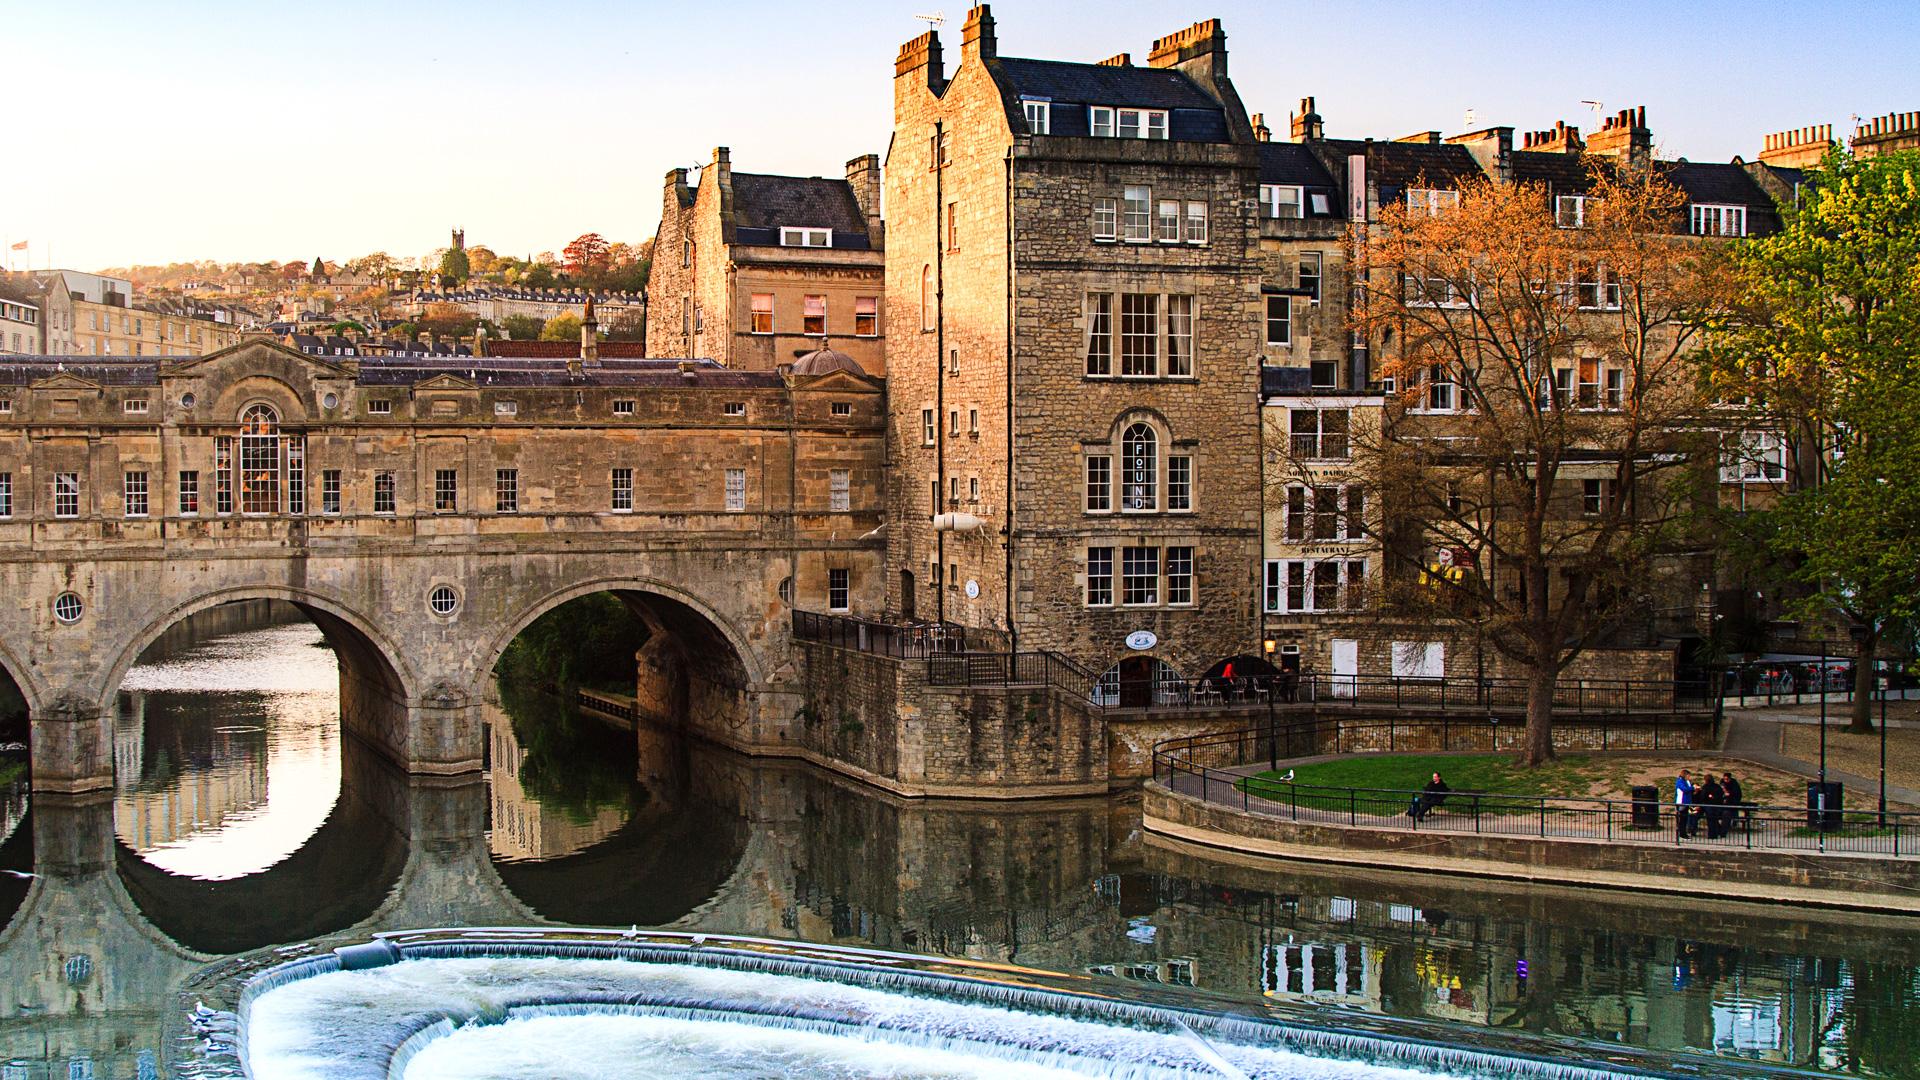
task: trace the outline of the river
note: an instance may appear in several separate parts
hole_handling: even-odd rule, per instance
[[[1298,1014],[1399,1017],[1428,1035],[1495,1029],[1716,1056],[1728,1076],[1745,1061],[1868,1076],[1920,1076],[1920,927],[1897,920],[1695,900],[1468,882],[1402,873],[1253,865],[1147,842],[1128,797],[1018,803],[900,800],[803,765],[750,760],[651,728],[620,728],[537,691],[506,685],[489,711],[485,778],[412,783],[339,734],[337,668],[317,628],[274,615],[166,640],[127,675],[115,731],[116,787],[111,800],[29,800],[18,777],[0,789],[0,987],[0,1078],[159,1076],[161,1021],[186,981],[221,956],[335,935],[418,925],[523,924],[672,927],[994,960],[1086,976],[1107,993],[1171,995]]]

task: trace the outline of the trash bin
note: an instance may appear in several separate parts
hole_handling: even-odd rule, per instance
[[[1814,781],[1807,784],[1807,828],[1823,832],[1834,831],[1842,826],[1842,783],[1829,781],[1825,783]]]
[[[1661,805],[1659,799],[1659,788],[1651,785],[1631,787],[1631,820],[1630,827],[1637,829],[1659,829]]]

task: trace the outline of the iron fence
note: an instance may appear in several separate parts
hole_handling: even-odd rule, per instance
[[[1287,759],[1329,752],[1324,740],[1275,727],[1170,740],[1154,747],[1154,781],[1168,789],[1247,812],[1302,822],[1516,837],[1552,837],[1734,849],[1834,852],[1920,858],[1920,814],[1743,804],[1674,807],[1670,786],[1653,786],[1654,797],[1624,800],[1459,791],[1438,795],[1420,790],[1300,784],[1274,774]],[[1391,721],[1372,725],[1339,724],[1317,734],[1334,738],[1332,753],[1393,749],[1396,743]],[[1356,727],[1386,728],[1364,739]],[[1270,767],[1264,775],[1244,767],[1259,764]]]
[[[920,659],[967,653],[967,629],[952,623],[927,622],[895,624],[840,615],[794,610],[791,630],[796,639],[904,659]]]

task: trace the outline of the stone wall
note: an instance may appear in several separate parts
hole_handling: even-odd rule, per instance
[[[902,660],[811,642],[795,642],[802,660],[802,710],[788,731],[800,755],[901,794],[1014,797],[1104,792],[1108,786],[1103,721],[1065,691],[1043,688],[1010,689],[929,687],[924,661]]]
[[[1920,859],[1650,844],[1452,833],[1303,823],[1230,809],[1149,785],[1143,807],[1144,828],[1162,836],[1265,856],[1415,869],[1436,873],[1536,881],[1556,881],[1715,897],[1920,912]]]

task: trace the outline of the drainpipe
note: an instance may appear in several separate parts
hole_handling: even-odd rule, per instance
[[[944,336],[944,265],[941,220],[944,209],[943,183],[945,166],[940,157],[940,141],[944,123],[937,119],[934,124],[935,184],[935,203],[933,216],[934,242],[936,338],[935,361],[936,383],[936,478],[933,514],[937,516],[948,485],[945,464],[947,417],[944,402],[945,359]],[[940,584],[936,589],[935,606],[936,622],[945,623],[945,594],[954,584],[946,579],[945,532],[937,529],[933,532]]]
[[[1007,182],[1005,195],[1007,308],[1005,385],[1006,389],[1006,467],[1003,528],[1005,555],[1004,584],[1004,617],[1009,637],[1009,653],[1017,653],[1019,636],[1015,615],[1015,565],[1014,542],[1015,480],[1014,468],[1015,416],[1014,410],[1016,369],[1015,358],[1016,296],[1014,243],[1017,232],[1014,226],[1014,179],[1015,161],[1013,151],[1010,147],[1006,157]]]

